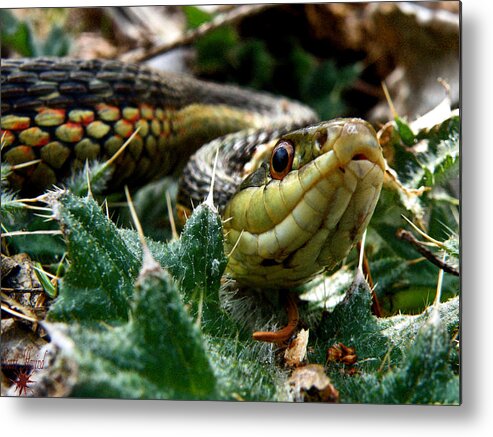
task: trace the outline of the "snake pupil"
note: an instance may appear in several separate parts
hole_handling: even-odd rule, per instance
[[[274,149],[271,160],[271,176],[275,179],[281,179],[290,171],[293,162],[294,154],[294,148],[293,144],[289,141],[285,140],[281,140]]]
[[[273,167],[276,172],[280,173],[284,170],[288,163],[288,153],[285,148],[279,148],[274,155],[272,161]]]

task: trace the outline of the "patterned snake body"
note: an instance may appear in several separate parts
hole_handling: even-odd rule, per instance
[[[339,119],[304,127],[317,121],[313,111],[293,101],[229,86],[206,83],[187,77],[155,72],[148,68],[111,61],[89,61],[38,58],[1,61],[3,159],[14,166],[32,160],[36,164],[13,171],[9,181],[12,187],[25,193],[36,194],[82,168],[86,160],[107,159],[114,155],[137,128],[139,132],[116,162],[109,188],[116,190],[127,184],[135,187],[161,176],[182,171],[178,203],[186,206],[201,203],[209,189],[214,158],[218,154],[214,199],[224,219],[225,249],[229,256],[228,271],[240,284],[271,288],[287,288],[303,283],[321,271],[335,268],[361,236],[373,213],[382,185],[385,165],[375,132],[369,124],[359,119]]]

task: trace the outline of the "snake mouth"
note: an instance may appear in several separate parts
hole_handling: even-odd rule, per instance
[[[373,127],[366,121],[359,119],[340,119],[336,125],[331,127],[331,135],[328,135],[325,143],[321,147],[321,153],[327,153],[331,151],[335,154],[341,166],[345,166],[351,161],[368,161],[377,164],[380,168],[385,169],[385,162]]]

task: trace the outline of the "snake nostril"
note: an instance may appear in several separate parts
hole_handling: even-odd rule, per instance
[[[317,146],[319,150],[323,148],[323,147],[327,141],[328,137],[328,133],[326,129],[323,130],[318,132],[317,133],[315,139]]]

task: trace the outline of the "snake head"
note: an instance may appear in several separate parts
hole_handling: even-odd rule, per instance
[[[234,196],[229,201],[223,213],[226,251],[230,254],[227,271],[239,284],[269,288],[287,288],[301,284],[321,272],[335,269],[362,235],[370,220],[379,197],[385,172],[385,162],[374,129],[365,121],[358,119],[337,119],[287,133],[271,144],[268,154],[264,150],[264,159],[245,179]]]

